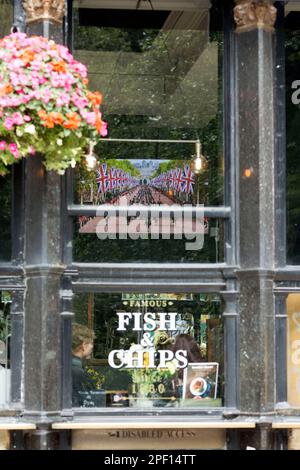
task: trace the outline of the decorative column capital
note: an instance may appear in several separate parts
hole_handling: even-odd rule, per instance
[[[272,0],[235,0],[236,5],[234,9],[234,17],[236,24],[236,32],[245,32],[260,28],[266,30],[264,31],[273,32],[277,14],[277,8],[273,5],[274,1]]]
[[[35,23],[46,21],[61,24],[65,13],[65,0],[23,0],[23,7],[25,12],[26,18],[26,24]]]

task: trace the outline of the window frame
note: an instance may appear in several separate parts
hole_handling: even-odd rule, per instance
[[[24,223],[24,200],[23,181],[24,163],[23,161],[16,165],[12,169],[12,194],[11,237],[11,257],[9,261],[5,262],[0,262],[0,290],[11,292],[12,296],[12,300],[10,316],[11,320],[11,362],[10,366],[11,372],[11,380],[10,399],[6,410],[21,410],[23,399],[22,393],[23,363],[23,349],[24,307],[25,286],[24,273],[21,266],[23,259],[23,245],[24,235],[23,231]]]
[[[62,347],[63,372],[62,377],[62,416],[104,416],[145,415],[145,410],[120,411],[119,409],[72,409],[71,364],[71,329],[73,313],[72,304],[73,294],[85,292],[131,292],[214,293],[224,299],[224,359],[225,391],[224,407],[203,410],[179,409],[169,410],[157,409],[151,414],[176,416],[181,415],[209,416],[236,413],[239,403],[239,372],[238,349],[239,340],[237,304],[237,281],[235,273],[237,265],[238,241],[237,233],[238,221],[236,205],[238,200],[238,167],[235,156],[234,112],[235,108],[235,48],[233,12],[230,0],[227,0],[217,7],[218,14],[222,16],[224,39],[223,80],[223,91],[224,107],[223,111],[224,183],[224,205],[206,209],[208,214],[221,213],[225,222],[224,237],[225,262],[208,264],[198,263],[81,263],[72,261],[73,217],[78,214],[78,209],[73,204],[73,193],[72,189],[73,171],[68,169],[64,183],[64,192],[63,215],[65,219],[63,257],[66,266],[62,299],[63,308]],[[65,32],[65,41],[72,50],[73,35],[72,26],[72,1],[68,0],[67,26]]]
[[[74,415],[79,416],[132,416],[136,415],[141,416],[147,415],[168,416],[184,415],[185,416],[193,415],[204,416],[222,416],[225,406],[218,407],[198,408],[185,407],[175,408],[156,408],[152,410],[151,409],[127,408],[109,408],[105,407],[101,408],[76,408],[71,406]],[[138,290],[133,288],[121,291],[128,293],[132,292],[145,293],[191,293],[196,294],[209,292],[200,288],[191,290],[187,287],[182,288],[178,284],[174,289],[174,286],[167,288],[162,287],[158,290],[156,285],[152,285],[147,288],[139,289]],[[113,293],[121,293],[119,282],[117,285],[106,286],[99,284],[97,289],[92,290],[93,294],[102,293],[108,294]],[[89,285],[74,287],[75,282],[73,285],[73,296],[76,294],[91,293],[91,290]],[[223,325],[225,331],[225,322],[226,318],[225,309],[222,312]],[[211,290],[209,293],[219,294],[222,301],[222,296],[220,294],[221,290]],[[68,370],[71,371],[71,355],[69,355],[69,359]],[[68,415],[69,408],[62,411],[62,415]],[[224,370],[225,368],[225,348],[223,348],[224,356]],[[226,379],[225,381],[225,396],[226,394]]]

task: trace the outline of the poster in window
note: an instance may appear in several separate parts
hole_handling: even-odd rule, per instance
[[[219,363],[189,363],[184,371],[183,382],[183,400],[193,400],[194,403],[198,401],[201,402],[206,399],[217,399],[217,391],[218,375]]]

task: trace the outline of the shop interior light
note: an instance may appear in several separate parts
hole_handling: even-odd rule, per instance
[[[89,149],[89,153],[86,156],[86,165],[88,170],[90,171],[96,168],[97,159],[93,151],[95,143],[90,143]]]
[[[196,157],[194,161],[194,170],[195,174],[199,174],[201,171],[203,167],[203,158],[201,154],[201,145],[200,141],[197,141],[196,144]]]

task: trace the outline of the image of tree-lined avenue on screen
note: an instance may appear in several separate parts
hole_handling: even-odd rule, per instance
[[[169,206],[191,204],[195,201],[196,185],[196,177],[189,163],[165,160],[115,160],[111,159],[99,164],[96,170],[83,176],[78,182],[78,187],[81,204],[88,203],[100,206],[107,203],[116,206],[138,206],[143,210],[143,206]],[[182,228],[170,214],[162,215],[158,221],[158,216],[147,220],[138,214],[129,216],[129,220],[117,215],[111,215],[110,226],[111,230],[115,230],[119,233],[125,233],[125,229],[132,234],[137,230],[137,217],[139,221],[138,233],[152,233],[179,234]],[[81,216],[79,220],[80,233],[98,233],[107,228],[101,221],[105,219],[105,215],[94,217]],[[188,228],[189,221],[185,221],[185,231],[208,233],[205,223],[200,224],[196,219],[191,221]],[[158,226],[153,230],[153,224]]]

